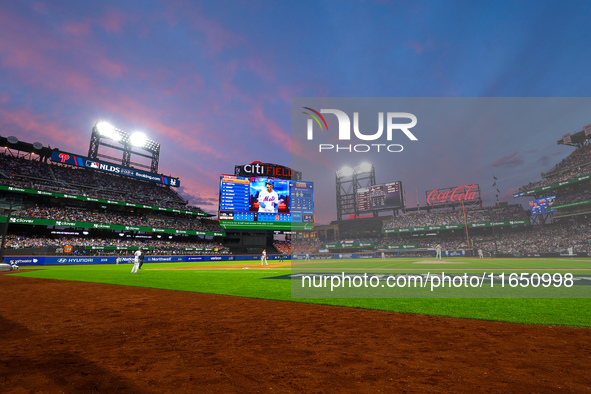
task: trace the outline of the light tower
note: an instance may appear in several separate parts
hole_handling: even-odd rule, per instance
[[[353,214],[357,216],[359,212],[356,199],[358,189],[363,188],[368,188],[376,184],[375,177],[375,168],[373,164],[365,162],[353,168],[346,166],[336,172],[336,191],[337,213],[337,220],[341,221],[344,215],[348,215]]]
[[[131,167],[131,166],[147,168],[152,173],[157,174],[159,161],[160,144],[147,138],[145,134],[141,132],[135,132],[130,134],[121,130],[117,129],[108,123],[104,122],[98,122],[93,126],[88,155],[89,159],[99,160],[99,158],[105,158],[113,160],[125,167]],[[122,157],[121,159],[99,153],[99,146],[105,146],[117,150],[122,151]],[[132,154],[150,159],[151,163],[149,166],[131,161]]]

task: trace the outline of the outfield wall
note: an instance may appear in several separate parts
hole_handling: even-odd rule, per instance
[[[16,264],[20,266],[71,265],[112,264],[116,264],[116,258],[122,257],[122,263],[132,263],[134,257],[130,255],[120,256],[35,256],[5,256],[3,261],[8,264]],[[145,256],[145,263],[176,262],[239,261],[260,261],[261,255],[234,255],[212,256],[208,255],[200,256],[183,255],[181,256]],[[339,253],[315,254],[309,256],[312,260],[322,259],[336,259],[381,258],[381,252],[376,252],[372,253]],[[385,253],[387,258],[400,257],[435,257],[435,251],[429,250],[424,250],[420,251],[415,250],[411,251],[389,251]],[[470,256],[470,251],[442,251],[443,257],[453,257]],[[284,260],[305,260],[306,254],[297,254],[295,255],[284,255]],[[268,255],[268,260],[280,260],[280,255]]]
[[[126,256],[68,256],[8,256],[4,257],[4,262],[8,264],[16,264],[20,266],[71,265],[108,264],[116,264],[116,259],[121,257],[123,263],[133,263],[134,256]],[[191,262],[224,261],[260,261],[260,255],[212,256],[145,256],[145,263],[174,262]],[[269,255],[267,260],[280,260],[280,255]],[[284,255],[284,260],[289,260],[292,256]]]
[[[79,265],[104,264],[116,264],[116,258],[122,257],[122,263],[133,263],[133,256],[48,256],[7,256],[3,258],[4,263],[22,266]],[[235,255],[213,256],[145,256],[145,263],[182,262],[205,262],[228,261],[260,261],[260,255]],[[377,259],[381,258],[381,252],[373,253],[340,253],[310,254],[310,260],[339,259],[362,259],[366,258]],[[426,250],[422,251],[415,251],[385,252],[386,258],[435,257],[435,251]],[[560,257],[565,258],[572,257],[564,253],[527,253],[524,258],[555,258]],[[471,257],[470,251],[442,251],[443,257]],[[306,260],[306,254],[296,254],[294,255],[284,255],[284,260]],[[519,258],[520,254],[498,254],[494,257]],[[591,257],[591,253],[582,252],[574,253],[573,257]],[[280,255],[268,255],[268,260],[281,260]]]

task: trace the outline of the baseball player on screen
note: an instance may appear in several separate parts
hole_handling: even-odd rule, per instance
[[[271,213],[277,212],[279,203],[283,201],[279,199],[278,193],[273,190],[274,186],[274,181],[270,180],[266,180],[266,190],[263,190],[259,193],[258,198],[259,208],[258,212]]]

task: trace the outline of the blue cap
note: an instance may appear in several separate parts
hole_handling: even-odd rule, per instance
[[[267,180],[266,183],[266,185],[269,184],[273,186],[274,186],[274,181],[270,180]]]

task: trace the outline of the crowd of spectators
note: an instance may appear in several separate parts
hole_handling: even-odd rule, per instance
[[[453,225],[460,225],[464,224],[463,210],[459,209],[453,210],[451,208],[445,210],[414,212],[403,215],[394,216],[386,222],[383,228],[387,229],[419,227]],[[466,219],[467,223],[478,223],[496,221],[520,220],[525,219],[525,213],[522,207],[518,205],[513,205],[509,206],[505,206],[485,208],[470,209],[466,209]]]
[[[292,252],[291,242],[290,240],[286,240],[284,241],[274,241],[273,245],[279,252],[283,254],[290,255]]]
[[[325,243],[317,238],[299,238],[293,240],[291,244],[292,254],[304,254],[317,253],[321,246]]]
[[[148,252],[148,255],[193,254],[201,255],[204,254],[229,254],[229,250],[220,243],[211,241],[201,240],[188,241],[184,242],[152,238],[148,239],[142,238],[108,238],[70,237],[58,237],[15,235],[7,235],[5,243],[5,248],[10,249],[33,248],[55,248],[57,253],[63,253],[63,246],[82,247],[92,246],[99,247],[129,247],[133,248],[142,247],[150,247],[155,249]],[[74,254],[84,254],[88,255],[103,254],[118,255],[133,254],[133,251],[111,250],[95,250],[89,249],[81,252],[76,250]],[[212,250],[204,251],[185,250],[185,249],[204,248]]]
[[[41,205],[38,204],[34,207],[13,212],[12,217],[56,220],[67,221],[109,224],[142,227],[150,227],[176,229],[198,231],[222,231],[221,227],[216,224],[204,224],[201,218],[197,216],[180,214],[176,215],[168,215],[161,213],[136,214],[131,212],[95,211],[90,210],[80,207],[64,207]]]
[[[172,188],[152,182],[148,182],[106,173],[54,163],[49,164],[38,160],[10,155],[5,153],[0,155],[0,184],[83,196],[120,201],[131,203],[198,212],[203,212],[200,208],[191,206]]]
[[[552,169],[545,173],[542,173],[542,177],[551,177],[556,175],[564,171],[572,169],[573,167],[577,167],[591,163],[591,145],[587,145],[577,149],[559,163],[555,165]]]
[[[417,245],[417,249],[435,249],[436,245],[441,245],[446,250],[453,250],[468,249],[467,242],[465,235],[450,234],[442,236],[427,236],[419,237],[412,234],[406,234],[402,235],[398,234],[389,234],[383,236],[376,244],[376,249],[386,249],[390,245]]]
[[[588,190],[575,190],[571,188],[566,187],[556,194],[556,198],[555,205],[562,205],[582,201],[590,200],[591,196]]]
[[[476,235],[471,235],[471,242],[475,248],[481,248],[489,253],[516,254],[525,251],[529,253],[561,253],[566,251],[568,247],[573,247],[575,252],[591,252],[591,225],[583,223],[573,226],[567,223],[558,223],[544,226],[524,227],[516,229]],[[469,249],[465,234],[451,234],[435,236],[424,236],[420,237],[409,234],[390,234],[384,235],[377,245],[377,249],[387,249],[388,245],[416,244],[418,249],[434,249],[438,243],[446,250]]]
[[[549,171],[541,174],[543,179],[539,181],[532,182],[519,188],[517,192],[522,192],[550,185],[559,182],[590,174],[591,172],[591,145],[587,145],[576,150]]]
[[[530,253],[564,253],[569,247],[573,247],[575,252],[590,252],[591,228],[590,224],[579,224],[575,226],[564,224],[552,224],[554,225],[540,226],[522,231],[516,231],[494,235],[480,236],[473,236],[474,244],[489,252],[508,253],[514,254],[523,252]]]

